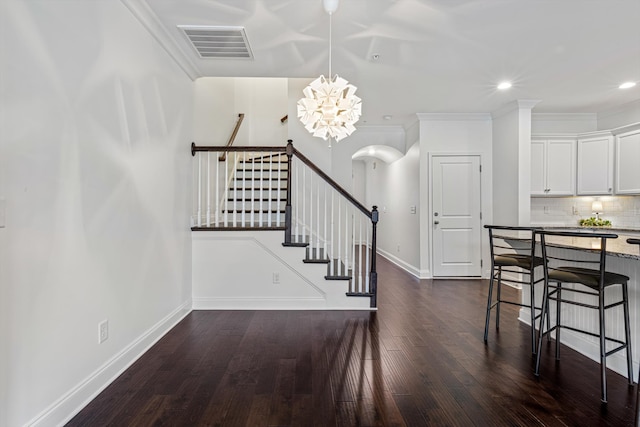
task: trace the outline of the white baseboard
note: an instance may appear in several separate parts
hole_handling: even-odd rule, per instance
[[[173,327],[192,311],[192,301],[188,300],[163,319],[161,320],[113,357],[102,366],[73,388],[25,425],[30,426],[56,426],[63,425],[69,421],[78,413],[92,400],[109,385]]]
[[[409,273],[418,278],[428,278],[430,277],[422,277],[426,274],[428,276],[429,272],[423,272],[418,268],[404,261],[388,252],[378,248],[377,253]]]

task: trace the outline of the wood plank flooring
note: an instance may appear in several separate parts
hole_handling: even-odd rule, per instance
[[[528,327],[517,322],[517,307],[503,305],[499,334],[492,325],[488,345],[483,342],[487,281],[417,280],[383,258],[379,258],[379,309],[377,313],[346,311],[195,311],[190,314],[72,420],[68,426],[474,426],[633,426],[635,389],[628,386],[625,378],[609,370],[609,404],[603,408],[599,401],[599,365],[563,346],[560,362],[555,363],[552,346],[543,345],[542,378],[534,377]]]

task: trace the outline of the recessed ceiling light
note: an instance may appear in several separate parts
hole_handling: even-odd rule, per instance
[[[391,120],[392,118],[392,116],[390,115],[384,115],[383,118],[385,120]]]
[[[511,88],[512,86],[511,82],[510,82],[504,81],[506,82],[502,82],[496,87],[501,90],[505,90]]]
[[[636,86],[636,83],[634,82],[624,82],[626,83],[622,83],[619,87],[621,89],[627,89]]]

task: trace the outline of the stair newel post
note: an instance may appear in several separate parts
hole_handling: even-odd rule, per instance
[[[376,251],[377,253],[376,244],[377,225],[379,217],[379,214],[377,206],[373,206],[371,214],[372,228],[371,260],[370,283],[371,302],[370,307],[377,307],[377,282],[376,259]]]
[[[292,243],[292,196],[291,173],[292,164],[293,148],[292,140],[288,140],[288,143],[286,147],[287,165],[286,193],[285,218],[285,238],[284,240],[286,244]]]

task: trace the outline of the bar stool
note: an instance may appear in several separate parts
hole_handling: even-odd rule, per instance
[[[636,396],[635,417],[635,426],[640,426],[640,384],[639,384],[636,389]],[[640,239],[630,238],[628,240],[627,238],[627,243],[632,244],[638,245],[640,248]],[[639,374],[639,382],[640,380],[640,372]]]
[[[587,233],[567,231],[539,231],[540,240],[544,262],[544,289],[542,309],[542,316],[548,316],[550,301],[556,301],[555,325],[540,333],[538,339],[538,353],[536,358],[535,375],[539,377],[540,371],[541,348],[543,336],[555,330],[556,350],[556,360],[559,360],[560,348],[560,329],[562,328],[599,338],[601,385],[601,402],[607,403],[606,368],[606,357],[626,348],[628,376],[629,385],[633,384],[630,336],[628,296],[627,284],[629,277],[617,273],[606,271],[606,240],[617,238],[617,234],[597,233]],[[598,333],[561,323],[561,304],[568,304],[598,310]],[[624,340],[607,336],[605,324],[605,311],[622,305],[625,335]],[[570,259],[549,255],[549,246],[561,246],[563,244],[583,248],[584,259]],[[615,286],[621,286],[622,297],[618,300],[605,304],[605,292]],[[589,295],[597,297],[597,303],[591,303],[575,299],[566,299],[570,296]],[[598,268],[587,268],[570,265],[557,265],[566,262],[577,265],[590,265]],[[606,342],[619,344],[614,348],[607,351]],[[596,257],[588,256],[586,252],[595,252]],[[556,252],[562,255],[563,249]],[[576,284],[573,286],[565,286],[565,284]]]
[[[535,312],[542,309],[535,306],[535,285],[544,280],[543,275],[536,280],[534,279],[535,268],[543,264],[543,258],[535,256],[535,227],[485,225],[484,228],[488,229],[491,258],[491,272],[486,313],[484,339],[487,343],[491,311],[495,306],[496,310],[496,329],[499,329],[500,313],[500,304],[503,303],[530,308],[532,353],[536,354],[536,344],[535,321],[541,316]],[[515,285],[528,285],[530,299],[529,304],[503,299],[501,295],[501,287],[503,283]],[[493,300],[493,288],[497,281],[496,301]],[[502,273],[513,273],[515,277],[506,276]],[[528,280],[520,280],[521,275],[525,275]]]

